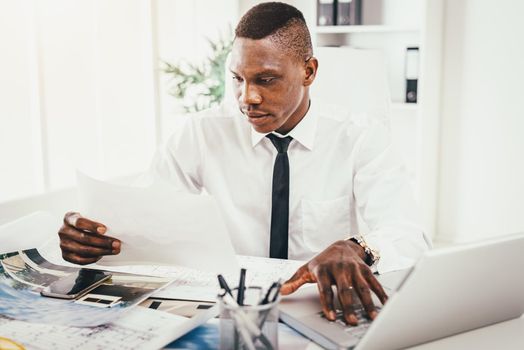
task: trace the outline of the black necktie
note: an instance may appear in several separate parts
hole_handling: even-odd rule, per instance
[[[272,203],[271,222],[270,245],[270,257],[275,258],[288,259],[288,232],[289,210],[289,162],[287,150],[292,137],[281,138],[273,134],[268,134],[267,136],[278,151],[274,165],[272,185]]]

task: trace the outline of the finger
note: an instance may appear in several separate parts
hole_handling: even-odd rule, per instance
[[[105,248],[113,250],[116,252],[120,250],[121,245],[120,241],[112,237],[108,236],[101,235],[96,233],[89,233],[75,229],[74,227],[63,225],[59,232],[60,239],[66,239],[73,240],[84,245]]]
[[[353,277],[354,286],[358,296],[359,297],[366,312],[370,319],[373,320],[377,317],[377,312],[374,304],[372,298],[371,291],[369,285],[359,270],[356,270]]]
[[[307,266],[308,265],[302,265],[295,273],[295,274],[282,285],[280,292],[282,295],[286,295],[290,294],[294,292],[301,286],[306,283],[311,283],[315,282]]]
[[[60,242],[60,247],[63,251],[67,251],[73,253],[78,256],[89,258],[96,257],[100,257],[106,255],[114,255],[113,251],[111,249],[89,246],[83,245],[75,241],[66,239],[62,239]]]
[[[63,251],[62,254],[63,259],[74,264],[85,265],[93,263],[99,260],[102,257],[92,258],[87,258],[79,256],[74,253],[66,251]]]
[[[107,230],[106,226],[102,224],[88,219],[83,217],[77,212],[67,212],[64,218],[64,223],[65,223],[78,229],[86,231],[95,233],[104,234]]]
[[[375,277],[372,272],[368,267],[366,270],[362,271],[363,276],[366,280],[368,284],[371,289],[377,296],[383,305],[387,302],[388,297],[386,293],[381,285]]]
[[[335,277],[337,288],[337,293],[343,312],[344,318],[347,324],[354,326],[358,325],[358,319],[354,313],[353,302],[353,288],[348,271],[344,269],[340,269],[335,273]]]
[[[328,273],[324,270],[320,270],[316,275],[318,290],[319,288],[320,301],[322,308],[324,314],[328,320],[333,321],[336,319],[336,315],[333,304],[333,291],[331,286],[332,282],[331,278]]]

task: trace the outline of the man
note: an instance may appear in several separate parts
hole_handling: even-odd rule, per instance
[[[317,75],[318,61],[313,55],[310,35],[301,12],[291,6],[280,3],[264,3],[251,8],[242,18],[236,28],[230,66],[238,110],[230,111],[224,106],[195,115],[171,138],[165,150],[154,159],[153,174],[185,191],[199,193],[204,190],[215,197],[220,204],[236,251],[240,254],[309,260],[282,287],[282,294],[292,293],[304,283],[317,283],[323,311],[328,319],[335,320],[333,285],[337,290],[337,296],[342,306],[345,322],[355,326],[358,322],[353,309],[355,291],[371,320],[378,315],[370,293],[375,293],[383,304],[388,297],[372,273],[372,267],[380,272],[407,267],[427,247],[423,232],[413,223],[410,190],[404,169],[392,154],[388,129],[380,125],[355,123],[340,112],[336,115],[328,114],[309,97],[309,88]],[[63,257],[70,262],[81,264],[93,263],[104,255],[120,253],[120,242],[115,238],[104,236],[107,227],[73,213],[68,213],[59,232]],[[358,214],[370,228],[365,238],[359,234]]]

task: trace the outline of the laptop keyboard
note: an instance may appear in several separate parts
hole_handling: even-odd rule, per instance
[[[339,309],[336,309],[336,317],[335,321],[328,321],[324,315],[323,312],[319,312],[319,316],[327,321],[331,324],[335,324],[339,327],[343,328],[344,331],[352,336],[357,337],[358,339],[362,338],[369,327],[372,321],[367,317],[367,314],[363,307],[359,304],[354,306],[354,312],[357,317],[358,321],[358,326],[351,326],[345,323],[343,315],[343,311]],[[376,309],[378,313],[381,308],[377,306]]]

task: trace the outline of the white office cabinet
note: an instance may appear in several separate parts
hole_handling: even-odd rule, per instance
[[[317,26],[317,10],[316,1],[304,1],[300,4],[312,31],[312,39],[315,46],[346,46],[365,49],[376,49],[382,51],[385,57],[391,100],[391,122],[395,143],[406,160],[414,181],[416,196],[421,208],[423,222],[431,236],[435,234],[438,172],[438,144],[442,23],[443,2],[430,0],[362,0],[361,25]],[[418,74],[418,96],[417,103],[405,103],[406,83],[406,51],[408,47],[419,47]],[[300,5],[295,0],[294,5]]]

